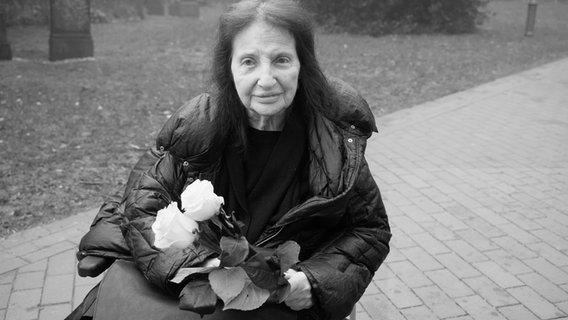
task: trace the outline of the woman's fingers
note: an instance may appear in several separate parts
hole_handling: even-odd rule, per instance
[[[287,298],[284,302],[287,306],[296,311],[312,307],[314,303],[311,291],[311,285],[305,274],[302,272],[298,272],[292,269],[286,271],[284,275],[290,284],[290,293]]]

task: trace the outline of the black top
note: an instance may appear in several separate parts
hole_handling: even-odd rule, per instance
[[[237,219],[244,223],[244,234],[248,241],[252,243],[256,242],[266,228],[276,223],[285,213],[308,197],[309,187],[307,168],[307,139],[305,124],[299,116],[292,113],[288,119],[282,132],[262,131],[251,128],[247,130],[247,150],[243,152],[233,145],[228,145],[224,155],[224,162],[220,175],[215,183],[215,190],[225,198],[225,210],[235,213]]]
[[[244,161],[244,169],[246,184],[246,194],[250,195],[255,186],[261,177],[272,152],[280,136],[281,131],[263,131],[250,127],[249,127],[247,131],[248,146]],[[252,200],[248,197],[249,200]]]

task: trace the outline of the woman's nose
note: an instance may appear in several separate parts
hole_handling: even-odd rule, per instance
[[[274,76],[273,72],[270,66],[263,66],[260,70],[258,82],[257,82],[260,87],[265,88],[269,88],[275,85],[276,84],[276,80]]]

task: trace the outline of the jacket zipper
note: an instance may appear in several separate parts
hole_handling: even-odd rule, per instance
[[[276,237],[283,229],[286,225],[293,222],[294,221],[292,221],[285,224],[278,226],[278,228],[275,232],[256,242],[255,243],[256,246],[261,246],[265,244]],[[293,209],[291,209],[295,211],[299,210],[299,208],[311,205],[311,202],[318,202],[313,198],[311,198],[299,206]],[[357,157],[358,154],[358,143],[355,148],[355,153]],[[358,163],[357,159],[355,162]],[[352,177],[349,178],[352,179]]]
[[[280,226],[275,232],[265,238],[261,240],[256,242],[255,245],[255,246],[259,246],[259,247],[273,239],[281,232],[284,226]]]
[[[257,241],[254,245],[259,246],[261,246],[265,244],[276,237],[276,236],[280,234],[284,227],[289,224],[294,222],[295,220],[286,223],[278,226],[274,226],[273,228],[277,228],[277,230],[273,232],[267,231],[266,234],[270,234],[269,235]],[[306,206],[310,206],[312,202],[318,202],[313,198],[311,198],[307,200],[302,204],[291,210],[296,211],[297,211],[301,208]],[[291,212],[287,213],[291,215]]]

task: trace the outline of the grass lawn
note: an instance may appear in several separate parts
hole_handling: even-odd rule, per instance
[[[183,102],[206,88],[210,54],[219,7],[202,7],[202,17],[198,20],[170,17],[149,17],[143,21],[92,25],[92,32],[95,45],[95,59],[52,63],[47,61],[49,31],[47,27],[9,27],[8,35],[16,60],[0,62],[0,237],[31,226],[59,219],[88,208],[99,206],[107,193],[125,183],[129,170],[144,149],[152,144],[157,131],[170,114]],[[436,35],[370,37],[319,33],[318,38],[318,56],[327,74],[342,78],[360,90],[378,116],[406,108],[504,76],[568,56],[568,1],[539,0],[535,37],[523,38],[527,5],[525,0],[491,2],[492,17],[477,34],[452,36]]]

